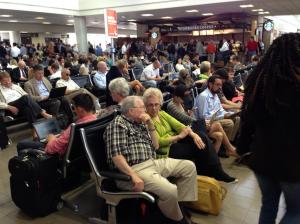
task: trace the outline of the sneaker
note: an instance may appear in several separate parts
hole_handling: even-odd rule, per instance
[[[11,116],[5,116],[4,118],[4,122],[6,122],[14,120],[15,119]]]
[[[222,181],[229,184],[233,184],[238,183],[239,180],[237,178],[233,177],[230,177],[225,180]]]

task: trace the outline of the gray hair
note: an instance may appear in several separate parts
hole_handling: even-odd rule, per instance
[[[118,94],[124,97],[127,97],[129,94],[130,88],[128,82],[123,78],[117,78],[113,80],[109,83],[109,91],[113,93]]]
[[[135,106],[135,101],[136,103],[137,99],[141,99],[141,97],[137,96],[128,96],[122,100],[121,104],[121,108],[122,114],[124,114],[128,113],[129,109],[134,108]]]
[[[160,102],[160,105],[164,104],[163,103],[163,96],[161,91],[157,88],[150,88],[146,89],[143,95],[143,100],[145,104],[146,105],[148,101],[148,99],[154,96],[154,97],[158,97]]]
[[[200,69],[201,73],[205,73],[209,72],[209,71],[211,67],[211,63],[208,61],[202,61],[200,65]]]

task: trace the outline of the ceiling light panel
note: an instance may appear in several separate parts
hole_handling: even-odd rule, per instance
[[[13,16],[11,15],[0,15],[2,17],[8,18]]]
[[[261,9],[253,9],[250,11],[257,12],[261,12],[265,10]]]
[[[265,11],[263,12],[259,12],[257,13],[261,15],[266,14],[270,14],[270,12],[269,11]]]
[[[141,14],[141,16],[146,17],[150,17],[155,15],[152,14]]]
[[[194,9],[190,10],[186,10],[187,13],[195,13],[200,12],[198,10]]]
[[[204,13],[201,15],[206,16],[213,16],[215,14],[211,13]]]
[[[46,19],[43,17],[35,17],[35,19],[40,20]]]
[[[241,8],[251,8],[255,6],[251,4],[246,4],[248,5],[240,5]]]

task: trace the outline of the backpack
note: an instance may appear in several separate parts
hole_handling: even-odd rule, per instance
[[[222,203],[226,195],[227,191],[224,187],[222,187],[218,181],[213,178],[205,176],[201,176],[199,175],[197,176],[198,188],[198,201],[190,202],[186,203],[187,207],[192,209],[193,210],[199,211],[207,213],[214,215],[218,215],[221,209],[222,205]]]

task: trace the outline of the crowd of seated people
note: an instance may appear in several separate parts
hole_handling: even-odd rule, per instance
[[[228,155],[237,157],[235,150],[234,141],[239,128],[239,112],[241,105],[231,101],[233,99],[226,94],[227,82],[232,84],[231,76],[235,69],[228,57],[228,66],[223,70],[227,72],[227,76],[222,78],[219,67],[225,66],[223,61],[216,65],[213,61],[209,62],[205,53],[194,52],[194,42],[189,42],[189,47],[178,44],[178,53],[176,46],[164,47],[162,42],[159,50],[148,50],[146,55],[142,50],[131,56],[128,52],[135,52],[123,48],[123,53],[116,57],[116,61],[113,65],[109,51],[103,51],[98,57],[92,53],[80,54],[73,49],[61,44],[59,48],[55,46],[48,46],[38,54],[37,49],[28,59],[22,55],[18,56],[18,67],[12,70],[10,74],[15,84],[5,86],[6,80],[2,83],[2,79],[10,79],[8,72],[0,75],[1,89],[10,88],[17,92],[17,96],[22,99],[22,108],[18,108],[13,101],[7,101],[6,94],[13,94],[6,91],[1,99],[0,107],[14,114],[19,111],[27,116],[31,116],[30,124],[35,122],[38,115],[46,118],[57,117],[62,109],[67,115],[69,123],[73,122],[77,116],[76,124],[97,119],[96,110],[104,109],[102,115],[117,109],[121,115],[117,116],[108,127],[105,136],[108,163],[110,168],[131,176],[131,183],[117,182],[118,188],[139,191],[144,190],[156,194],[158,198],[158,205],[164,215],[174,223],[186,223],[178,202],[197,200],[196,175],[206,175],[228,183],[237,183],[237,179],[227,174],[223,169],[218,156],[219,148],[223,145]],[[43,148],[47,154],[64,154],[70,137],[70,126],[57,137],[49,135],[46,144],[38,141],[20,141],[17,147],[18,152],[29,147],[38,149]],[[94,84],[106,94],[106,108],[101,108],[97,97],[86,89],[81,87],[72,80],[72,76],[90,76]],[[65,94],[62,98],[56,99],[48,98],[53,86],[58,87],[67,87]],[[161,110],[166,89],[172,97],[165,111]],[[136,66],[143,69],[141,76],[137,80],[131,73]],[[196,86],[202,87],[196,98],[192,99],[190,90]],[[166,178],[170,176],[176,176],[176,182],[172,183]],[[170,64],[174,69],[166,69],[161,65],[160,60],[165,65]],[[213,113],[217,114],[212,120]],[[24,85],[24,90],[20,86]],[[25,83],[19,86],[21,82]]]

